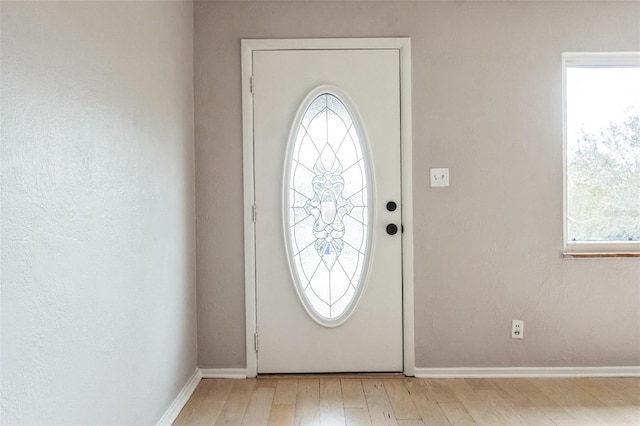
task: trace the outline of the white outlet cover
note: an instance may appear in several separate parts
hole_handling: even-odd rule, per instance
[[[430,187],[449,187],[449,168],[430,168]]]
[[[524,335],[524,321],[522,320],[512,320],[512,330],[511,337],[514,339],[523,339]]]

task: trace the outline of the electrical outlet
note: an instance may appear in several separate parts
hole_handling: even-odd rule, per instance
[[[524,325],[524,321],[522,320],[512,320],[512,326],[511,337],[514,339],[523,339]]]

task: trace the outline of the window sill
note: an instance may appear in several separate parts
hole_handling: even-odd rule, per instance
[[[567,252],[563,252],[562,255],[563,258],[575,259],[588,258],[631,258],[636,257],[640,258],[640,253],[588,253]]]

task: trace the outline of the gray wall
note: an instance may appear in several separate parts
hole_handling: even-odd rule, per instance
[[[262,1],[258,2],[196,2],[195,11],[196,160],[198,321],[199,366],[204,368],[245,367],[240,38],[410,36],[412,40],[414,145],[415,295],[416,361],[417,367],[548,366],[612,366],[640,365],[640,259],[562,260],[562,165],[561,52],[566,51],[640,51],[640,2],[282,2]],[[451,188],[429,189],[427,167],[451,167]],[[525,320],[525,340],[510,340],[510,320]]]
[[[193,5],[187,2],[2,2],[1,34],[2,276],[1,329],[2,359],[2,423],[11,424],[152,424],[158,421],[196,368],[194,169],[193,114]]]

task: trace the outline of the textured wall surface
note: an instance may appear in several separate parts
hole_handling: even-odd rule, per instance
[[[563,51],[640,51],[640,2],[254,2],[196,2],[195,11],[196,148],[198,324],[199,365],[204,368],[245,366],[240,39],[251,38],[408,36],[412,38],[413,82],[415,289],[416,363],[418,367],[548,366],[640,365],[640,259],[562,260],[562,128],[561,55]],[[428,188],[428,167],[451,167],[451,187],[444,189]],[[525,320],[525,340],[510,340],[510,320]]]
[[[2,418],[6,424],[155,424],[196,368],[194,192],[192,3],[173,2],[3,2],[1,27],[2,283]]]

